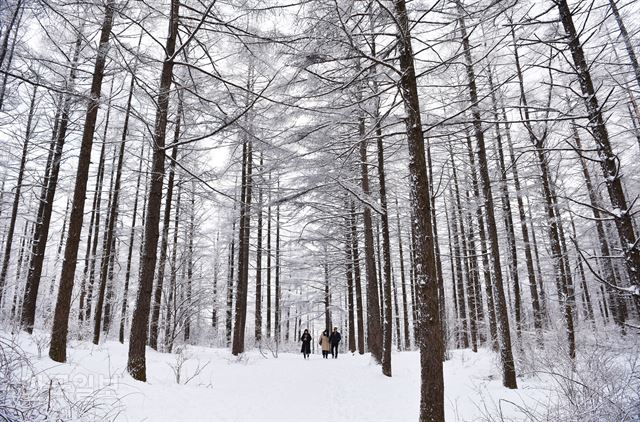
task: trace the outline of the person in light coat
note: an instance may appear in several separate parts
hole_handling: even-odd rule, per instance
[[[319,343],[320,347],[321,345],[323,358],[328,358],[331,349],[328,332],[326,329],[321,335],[320,338]]]

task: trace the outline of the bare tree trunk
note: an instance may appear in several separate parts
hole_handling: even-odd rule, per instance
[[[0,68],[4,64],[4,60],[7,53],[9,40],[14,25],[16,25],[15,31],[19,30],[15,22],[19,21],[19,17],[22,13],[22,6],[23,0],[19,0],[17,1],[6,28],[1,41],[0,42]]]
[[[633,43],[622,18],[620,14],[615,0],[608,0],[611,7],[611,10],[617,23],[627,51],[632,68],[633,69],[638,86],[640,89],[640,67],[635,52],[634,48]]]
[[[178,157],[178,148],[177,143],[179,142],[181,130],[181,120],[183,112],[182,98],[178,94],[178,107],[176,115],[176,120],[173,139],[174,143],[172,150],[168,178],[163,219],[163,228],[161,238],[160,253],[158,263],[157,275],[151,308],[151,317],[149,329],[149,346],[155,350],[159,349],[158,348],[159,325],[162,295],[165,275],[168,245],[169,228],[171,224],[171,209],[173,205],[173,196],[176,164]]]
[[[17,22],[15,22],[15,28],[10,49],[8,53],[9,55],[6,61],[6,65],[4,67],[6,71],[3,76],[2,85],[0,88],[0,110],[2,110],[8,81],[9,73],[13,60],[19,29],[23,14],[22,10],[21,10],[18,17]],[[0,63],[0,68],[2,67],[2,63]],[[10,28],[7,28],[8,33]]]
[[[33,128],[32,125],[36,107],[36,99],[37,87],[34,88],[30,103],[28,116],[24,136],[21,160],[18,172],[11,214],[6,235],[4,253],[2,264],[2,268],[0,271],[0,305],[4,294],[7,274],[10,261],[14,234],[21,195],[22,185],[28,152],[29,144]]]
[[[103,140],[97,180],[96,207],[92,213],[95,213],[93,236],[93,245],[89,267],[89,275],[86,287],[86,304],[82,310],[85,314],[84,319],[88,321],[91,317],[92,308],[93,292],[96,275],[96,268],[98,257],[98,233],[101,223],[100,217],[102,208],[101,201],[104,180],[106,156],[104,152],[106,147],[111,111],[111,100],[113,91],[114,79],[112,79],[103,135]],[[107,209],[109,209],[112,197],[113,175],[115,164],[116,155],[114,151],[112,159],[110,186],[108,192],[108,196]],[[103,239],[100,266],[104,258],[104,253],[106,249],[106,235],[108,223],[108,215],[105,219],[105,230],[103,234]],[[85,286],[81,285],[81,293],[85,292]]]
[[[451,154],[454,186],[456,202],[451,223],[454,245],[454,252],[456,267],[456,284],[454,288],[456,291],[458,324],[457,333],[458,347],[469,348],[469,343],[468,326],[469,322],[466,311],[464,281],[464,275],[461,257],[463,254],[468,257],[468,253],[466,246],[463,214],[460,196],[458,179],[455,162]],[[467,275],[470,271],[468,263],[467,266]],[[475,326],[475,315],[473,315],[473,323]],[[466,262],[470,259],[466,257]]]
[[[128,296],[131,271],[131,267],[133,251],[135,240],[135,232],[137,219],[138,203],[142,171],[142,164],[145,159],[144,148],[144,142],[142,148],[137,175],[134,205],[132,213],[132,220],[129,238],[129,245],[127,257],[127,263],[125,273],[125,277],[122,300],[121,314],[119,330],[119,342],[124,344],[124,339],[125,327],[128,303]]]
[[[144,253],[141,259],[141,270],[137,301],[132,321],[127,368],[133,378],[140,381],[146,381],[146,366],[145,351],[152,289],[156,263],[156,259],[164,170],[164,161],[167,119],[169,104],[169,97],[172,80],[175,48],[179,22],[179,0],[171,0],[171,6],[169,22],[169,31],[165,48],[165,55],[161,73],[157,107],[155,129],[153,143],[152,174],[149,186],[149,196],[145,227]]]
[[[501,110],[506,132],[506,136],[513,177],[514,189],[515,189],[522,235],[524,246],[526,265],[534,318],[534,326],[536,330],[539,346],[543,345],[542,329],[545,320],[546,306],[541,302],[541,298],[538,293],[538,283],[535,272],[531,245],[527,223],[527,219],[521,191],[521,187],[517,163],[511,137],[510,124],[507,119],[505,107],[502,105]],[[498,122],[497,111],[497,104],[494,99],[493,88],[491,88],[494,111],[494,117]]]
[[[380,315],[378,285],[376,274],[375,249],[373,234],[373,226],[371,212],[370,208],[364,204],[363,217],[365,240],[365,263],[367,282],[366,290],[367,294],[367,342],[369,350],[377,363],[382,363],[382,355],[383,337]],[[362,115],[359,120],[361,181],[363,193],[366,197],[370,195],[369,180],[367,158],[367,145],[365,137],[365,120]]]
[[[10,318],[12,321],[16,318],[19,305],[18,303],[21,291],[21,279],[22,279],[25,251],[29,249],[30,245],[28,244],[31,240],[27,241],[27,237],[29,236],[29,228],[34,226],[27,221],[25,221],[24,226],[22,237],[20,243],[20,250],[17,263],[16,270],[16,283],[14,289]]]
[[[269,189],[268,194],[267,221],[267,243],[266,248],[267,252],[266,273],[266,330],[267,338],[271,338],[272,306],[271,281],[271,263],[272,259],[271,240],[271,223],[272,219],[271,196],[271,173],[269,173],[268,180],[268,185]]]
[[[591,322],[595,331],[595,321],[591,298],[588,287],[585,273],[581,258],[578,255],[577,259],[578,269],[581,281],[582,296],[584,301],[584,311],[585,319],[587,319]],[[572,212],[570,215],[570,221],[574,239],[577,239],[577,235],[576,228]]]
[[[177,281],[178,263],[177,256],[178,244],[179,224],[181,216],[181,206],[182,184],[178,179],[178,189],[175,204],[175,209],[172,245],[170,264],[170,271],[168,291],[168,296],[166,301],[167,305],[165,310],[164,327],[165,331],[164,342],[165,351],[171,353],[175,336],[175,332],[174,328],[177,324],[177,318],[178,318],[176,306],[177,290]],[[176,324],[172,323],[172,319],[176,319]]]
[[[433,230],[431,218],[430,182],[428,178],[425,160],[424,139],[422,129],[418,91],[412,51],[409,19],[404,0],[395,0],[394,4],[399,40],[399,59],[402,72],[401,85],[405,106],[408,149],[410,158],[409,165],[413,205],[416,213],[415,218],[416,235],[415,240],[415,257],[417,273],[416,294],[419,298],[419,337],[415,339],[420,348],[421,382],[420,421],[444,422],[444,389],[442,357],[444,348],[443,343],[438,294],[439,287],[435,267],[436,259],[434,255]]]
[[[351,245],[353,260],[354,275],[356,302],[356,316],[357,334],[358,338],[357,343],[358,351],[361,355],[365,353],[365,341],[364,318],[364,311],[362,293],[361,277],[360,260],[358,242],[357,224],[355,206],[351,200],[350,211]]]
[[[78,250],[84,214],[84,208],[91,152],[100,100],[102,83],[108,51],[108,47],[115,9],[115,0],[108,0],[105,12],[105,18],[102,26],[96,61],[94,69],[89,102],[86,115],[80,151],[73,198],[63,264],[54,316],[49,354],[52,360],[59,362],[65,362],[69,316],[77,259]]]
[[[275,305],[274,303],[275,311],[275,318],[274,322],[275,326],[275,335],[276,343],[279,343],[281,339],[281,297],[280,268],[280,201],[276,206],[276,228],[275,251]],[[277,184],[278,188],[277,191],[279,194],[279,178]]]
[[[240,206],[239,247],[238,270],[238,284],[236,290],[235,321],[232,348],[232,354],[237,355],[244,352],[244,343],[247,308],[248,280],[249,258],[250,226],[250,220],[252,189],[252,143],[249,141],[245,141],[243,151],[243,177],[241,201]]]
[[[385,376],[392,376],[391,359],[392,343],[393,320],[391,259],[389,225],[386,186],[384,160],[384,149],[381,126],[378,119],[376,125],[377,158],[378,170],[380,205],[382,210],[381,219],[383,259],[383,275],[384,279],[383,288],[383,301],[384,307],[383,318],[383,338],[382,371]]]
[[[256,343],[260,344],[262,337],[262,243],[263,221],[263,186],[261,182],[258,189],[258,202],[257,237],[256,262],[256,285],[255,308],[255,330],[254,335]],[[261,151],[260,156],[260,166],[259,168],[261,181],[263,180],[262,171],[263,173],[263,154]]]
[[[225,329],[226,346],[231,346],[232,327],[233,307],[234,276],[235,268],[235,252],[236,220],[235,216],[236,208],[236,198],[234,194],[234,207],[233,212],[232,233],[231,235],[232,241],[229,249],[228,264],[226,302]],[[236,184],[237,186],[237,179]]]
[[[607,282],[606,290],[609,296],[609,302],[612,306],[612,312],[614,316],[614,321],[624,330],[625,319],[623,310],[624,302],[611,286],[618,286],[611,260],[611,252],[603,220],[603,216],[600,210],[602,208],[600,196],[594,186],[585,158],[580,155],[579,159],[583,176],[589,197],[594,222],[596,229],[601,257],[599,261],[603,273],[603,277]],[[576,147],[580,152],[582,149],[582,143],[576,126],[572,123],[572,134]]]
[[[350,225],[350,220],[345,218],[345,265],[346,269],[347,291],[348,326],[348,348],[350,352],[355,353],[356,349],[356,330],[355,323],[354,300],[354,291],[353,293],[354,286],[353,267],[352,244]],[[345,208],[347,208],[349,204],[345,204]]]
[[[79,309],[79,321],[82,322],[90,316],[89,308],[91,303],[92,295],[88,291],[87,280],[93,280],[94,274],[98,243],[98,232],[100,224],[100,216],[101,200],[105,158],[106,144],[106,135],[103,139],[98,162],[98,169],[96,177],[96,182],[89,226],[89,231],[87,241],[87,246],[85,254],[83,274],[80,288]],[[89,303],[89,307],[85,306],[85,302]],[[91,267],[91,276],[89,274]],[[89,281],[89,284],[94,283]]]
[[[131,79],[122,131],[122,136],[118,154],[115,181],[110,206],[107,231],[106,248],[101,264],[99,291],[94,320],[93,344],[99,344],[101,323],[104,301],[105,290],[109,273],[110,262],[113,261],[112,255],[115,242],[115,228],[118,216],[119,199],[121,186],[122,171],[124,160],[125,149],[128,133],[128,128],[133,98],[135,79],[135,68]],[[133,243],[133,228],[135,225],[135,214],[137,206],[137,198],[136,196],[134,208],[134,221],[132,227],[131,243],[129,250],[129,254],[127,276],[123,301],[123,313],[126,307],[126,296],[128,288],[131,254]],[[141,35],[138,44],[139,48],[142,37]],[[140,171],[138,177],[138,187],[140,179]],[[124,314],[121,322],[124,323]],[[123,338],[123,331],[120,337]],[[124,329],[123,325],[121,331]]]
[[[631,210],[628,205],[621,178],[623,173],[619,167],[620,160],[613,150],[609,137],[604,118],[591,77],[590,68],[585,57],[577,31],[574,25],[572,14],[566,0],[556,0],[559,11],[561,21],[567,35],[569,47],[581,88],[589,120],[588,126],[597,146],[599,161],[613,210],[610,214],[614,219],[622,247],[630,283],[636,289],[640,289],[640,244],[637,240],[634,228]],[[634,298],[636,306],[640,306],[640,295],[635,294]]]
[[[513,284],[515,317],[516,323],[516,333],[519,341],[521,342],[522,328],[522,305],[518,267],[518,257],[513,217],[511,207],[511,200],[508,185],[508,181],[501,134],[499,122],[499,117],[491,67],[489,64],[487,73],[491,95],[493,116],[495,120],[495,137],[501,181],[500,185],[502,193],[502,207],[504,222],[507,234],[507,240],[509,247],[509,267],[511,278]],[[541,327],[537,324],[538,320],[537,315],[539,313],[537,291],[535,283],[531,286],[532,299],[532,303],[534,310],[534,323],[539,335]]]
[[[324,306],[325,324],[325,328],[328,334],[332,332],[331,328],[332,326],[331,313],[330,309],[331,305],[331,297],[329,285],[330,280],[329,279],[328,259],[326,246],[325,244],[324,253],[323,267],[324,277],[324,295],[323,300]]]
[[[195,218],[195,181],[192,181],[191,190],[191,200],[190,215],[187,256],[188,261],[187,264],[187,276],[186,307],[187,309],[184,324],[184,341],[186,342],[190,340],[191,334],[191,324],[192,290],[193,277],[194,257]]]
[[[503,285],[499,246],[490,178],[488,168],[488,163],[479,107],[476,81],[471,54],[470,42],[466,30],[463,7],[460,0],[456,0],[465,59],[474,130],[477,143],[476,152],[478,156],[478,163],[486,213],[488,236],[495,283],[497,327],[501,338],[500,351],[503,375],[503,385],[508,388],[517,388],[515,365],[512,352],[510,331],[509,327],[508,312]]]
[[[545,208],[547,215],[549,227],[549,238],[556,281],[556,286],[565,322],[569,349],[569,356],[575,359],[575,338],[572,307],[569,288],[570,282],[570,275],[567,270],[566,257],[563,253],[559,228],[561,222],[558,210],[555,204],[556,200],[552,188],[548,160],[545,148],[546,131],[542,136],[536,135],[531,124],[527,98],[524,86],[523,77],[515,34],[515,29],[512,28],[512,35],[514,46],[514,55],[520,91],[520,100],[523,106],[524,124],[527,130],[531,142],[535,149],[542,180],[542,190],[545,200]]]
[[[60,118],[56,120],[54,128],[48,162],[44,177],[39,201],[38,218],[33,233],[33,239],[31,249],[31,261],[25,288],[21,318],[21,328],[31,334],[34,326],[38,291],[40,283],[50,224],[53,204],[57,185],[63,148],[70,117],[70,112],[74,99],[71,95],[61,96],[60,113]],[[78,32],[74,47],[73,58],[70,64],[71,70],[65,88],[72,92],[77,74],[78,61],[83,39],[82,27]]]
[[[404,349],[408,351],[411,347],[409,329],[409,323],[408,308],[406,286],[406,282],[404,261],[402,241],[402,232],[401,228],[399,210],[397,198],[396,199],[396,211],[398,244],[400,268],[402,301],[403,305],[403,319],[404,341]]]

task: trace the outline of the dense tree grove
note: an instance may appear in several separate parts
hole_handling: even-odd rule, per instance
[[[50,333],[50,358],[65,363],[69,339],[116,339],[129,345],[128,371],[136,380],[147,381],[146,346],[165,353],[182,343],[228,347],[235,356],[255,347],[276,352],[296,347],[305,327],[313,334],[338,326],[351,353],[370,353],[384,375],[393,376],[392,350],[421,351],[421,420],[444,421],[443,363],[451,349],[488,347],[498,353],[505,388],[518,388],[519,358],[531,348],[557,347],[571,360],[581,353],[576,333],[609,329],[613,336],[636,335],[640,325],[640,232],[637,209],[640,192],[640,70],[638,63],[638,5],[629,0],[421,1],[242,1],[7,0],[0,3],[0,319],[7,330]]]

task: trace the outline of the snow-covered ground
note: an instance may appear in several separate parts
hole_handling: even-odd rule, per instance
[[[323,359],[317,354],[305,361],[299,354],[281,353],[276,359],[271,352],[252,351],[240,357],[233,357],[228,350],[189,346],[180,354],[157,353],[149,348],[147,354],[148,383],[134,381],[126,372],[127,345],[109,341],[99,346],[86,342],[71,342],[66,365],[53,362],[46,356],[48,348],[42,347],[42,356],[38,358],[36,341],[26,335],[21,335],[15,340],[25,351],[33,365],[32,369],[42,394],[50,395],[45,401],[61,404],[72,403],[78,407],[71,412],[76,417],[84,413],[90,417],[102,414],[119,421],[185,421],[189,420],[234,421],[417,421],[418,417],[420,371],[417,351],[393,354],[393,378],[383,377],[379,366],[373,364],[369,355],[342,354],[337,360]],[[546,402],[549,391],[539,378],[519,378],[519,390],[508,390],[502,387],[496,355],[484,349],[476,353],[465,351],[451,351],[451,357],[445,364],[446,408],[447,421],[487,420],[485,416],[502,414],[503,420],[513,421],[525,419],[517,405]],[[181,355],[183,362],[179,384],[175,381]]]

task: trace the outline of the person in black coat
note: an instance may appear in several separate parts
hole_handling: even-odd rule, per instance
[[[337,359],[338,355],[338,349],[339,343],[341,340],[341,336],[339,332],[337,331],[337,327],[334,327],[329,339],[331,346],[331,350],[332,358]]]
[[[303,354],[304,360],[308,358],[311,352],[311,346],[312,336],[309,334],[308,329],[305,329],[304,332],[301,337],[302,345],[301,351]]]

